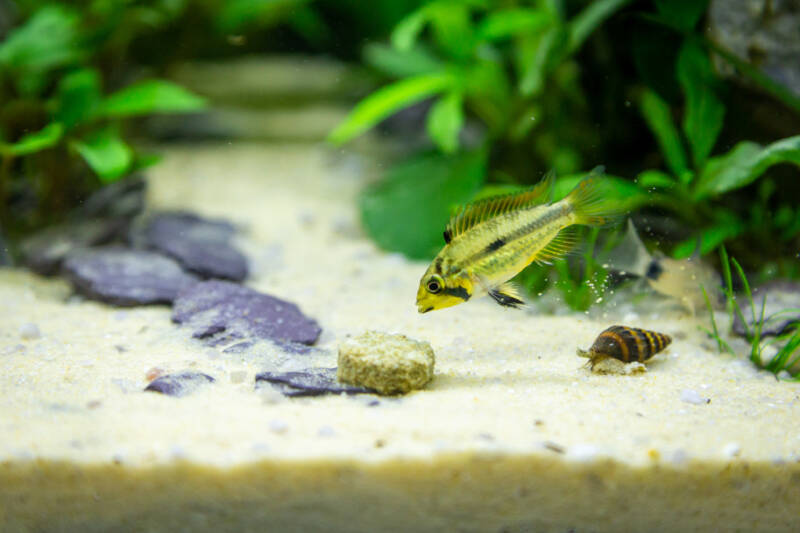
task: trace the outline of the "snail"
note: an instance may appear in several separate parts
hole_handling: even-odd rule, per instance
[[[668,346],[672,340],[669,335],[647,330],[618,325],[614,325],[601,332],[589,350],[578,349],[577,354],[582,357],[590,358],[588,364],[593,369],[596,364],[607,358],[614,358],[624,363],[637,362],[644,363]]]

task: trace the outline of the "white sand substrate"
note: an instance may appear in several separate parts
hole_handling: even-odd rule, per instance
[[[420,316],[413,305],[418,282],[427,265],[380,251],[361,231],[354,199],[374,169],[356,156],[310,146],[233,144],[167,148],[165,161],[149,173],[151,209],[186,209],[236,222],[244,230],[238,244],[252,260],[253,274],[246,285],[295,302],[324,328],[316,352],[289,356],[266,344],[247,354],[229,355],[190,338],[190,332],[171,323],[168,306],[116,309],[74,296],[66,283],[13,269],[0,270],[0,526],[2,532],[53,531],[771,531],[800,531],[800,386],[757,371],[745,359],[717,353],[699,326],[707,326],[705,317],[690,318],[677,306],[650,296],[634,307],[622,299],[589,315],[564,311],[558,315],[503,309],[487,298]],[[426,389],[402,397],[338,396],[290,400],[267,388],[255,391],[254,378],[259,371],[335,365],[338,342],[368,329],[397,333],[430,342],[436,353],[436,377]],[[589,347],[598,333],[615,322],[672,334],[674,343],[639,375],[590,374],[574,350]],[[190,369],[214,376],[218,382],[181,399],[142,391],[153,368],[168,372]]]

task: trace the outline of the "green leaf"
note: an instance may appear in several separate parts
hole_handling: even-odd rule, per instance
[[[401,252],[410,257],[423,259],[432,257],[444,244],[442,234],[453,208],[470,200],[486,178],[486,154],[482,151],[457,154],[453,156],[433,155],[419,157],[394,166],[383,181],[363,191],[359,200],[362,221],[367,232],[382,249]]]
[[[104,182],[113,182],[127,172],[131,165],[133,156],[132,150],[120,137],[118,132],[110,126],[92,133],[82,140],[73,141],[72,145],[100,178]]]
[[[758,179],[770,166],[781,163],[790,163],[800,166],[800,135],[783,139],[764,147],[752,142],[746,141],[740,142],[727,154],[709,159],[708,163],[699,177],[694,187],[694,198],[698,199],[718,195],[734,189],[743,187]]]
[[[499,40],[515,36],[519,34],[527,34],[539,32],[554,24],[555,19],[552,13],[542,10],[519,8],[515,8],[492,12],[484,19],[478,28],[477,33],[478,40]]]
[[[469,3],[451,2],[436,2],[429,5],[429,17],[435,41],[445,54],[457,60],[465,60],[473,53],[475,42],[475,33],[472,25],[471,16],[472,7]]]
[[[532,96],[540,94],[544,87],[546,76],[556,63],[557,59],[562,56],[567,44],[567,34],[560,28],[555,27],[547,30],[540,36],[525,40],[518,49],[519,56],[517,61],[520,65],[520,74],[519,89],[523,96]]]
[[[744,229],[744,223],[731,215],[722,217],[721,221],[713,225],[698,232],[695,236],[680,243],[673,249],[672,254],[676,259],[686,258],[692,256],[697,248],[698,237],[701,241],[700,246],[700,254],[703,255],[708,253],[715,249],[729,240],[739,235]]]
[[[429,6],[424,6],[410,14],[400,21],[392,32],[390,39],[394,48],[401,51],[408,51],[414,46],[424,26],[429,21]]]
[[[0,45],[0,70],[9,70],[10,78],[22,95],[38,95],[46,86],[49,74],[55,69],[75,64],[83,57],[84,53],[80,46],[78,29],[79,15],[73,10],[62,6],[52,5],[39,8],[26,23],[10,32],[8,36]]]
[[[63,125],[57,122],[53,122],[36,132],[24,135],[18,142],[9,144],[0,143],[0,152],[5,156],[23,156],[38,152],[56,145],[60,140],[64,130]]]
[[[65,76],[60,80],[56,92],[54,117],[68,129],[88,120],[92,115],[101,99],[101,84],[98,72],[93,69],[81,69]]]
[[[675,178],[663,172],[656,170],[646,170],[638,175],[636,181],[639,186],[643,188],[671,188],[676,185]]]
[[[668,104],[652,90],[647,89],[643,92],[640,102],[641,111],[649,127],[654,134],[664,156],[668,166],[674,175],[681,176],[688,171],[687,158],[677,130],[672,120],[671,112]]]
[[[686,96],[686,107],[683,123],[683,129],[689,142],[693,157],[695,168],[702,169],[713,147],[722,128],[725,111],[725,107],[717,95],[717,82],[708,53],[696,40],[686,40],[679,53],[676,70],[678,80]]]
[[[571,20],[568,25],[568,54],[578,49],[594,30],[608,18],[631,0],[594,0],[582,11]]]
[[[683,31],[689,31],[694,28],[702,15],[706,12],[709,0],[655,0],[656,7],[659,14],[659,18],[669,25]]]
[[[108,97],[101,105],[98,111],[99,115],[112,118],[140,115],[154,113],[171,113],[192,112],[204,109],[206,105],[205,100],[174,83],[158,79],[139,82],[124,88]]]
[[[399,78],[414,76],[442,70],[443,65],[425,49],[418,47],[403,51],[384,45],[376,43],[366,45],[363,52],[364,61],[368,64],[388,75]]]
[[[341,124],[339,124],[327,139],[335,144],[342,144],[358,136],[399,110],[445,90],[453,85],[453,77],[447,73],[431,73],[405,79],[379,89],[359,102]]]
[[[254,26],[263,30],[276,25],[289,19],[310,0],[230,0],[222,3],[215,18],[220,31],[224,33],[236,32]]]
[[[444,153],[454,153],[458,148],[458,136],[463,124],[464,119],[461,94],[456,92],[452,92],[440,98],[427,115],[427,130],[431,138]]]

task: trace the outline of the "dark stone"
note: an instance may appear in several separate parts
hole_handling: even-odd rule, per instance
[[[172,321],[192,327],[194,338],[208,338],[208,345],[218,345],[239,339],[270,340],[279,344],[296,343],[307,345],[313,344],[319,337],[321,329],[315,320],[305,316],[295,304],[253,290],[234,283],[218,280],[210,280],[193,285],[180,293],[173,303]]]
[[[168,374],[160,377],[152,381],[143,391],[152,391],[171,396],[180,397],[190,394],[200,387],[215,382],[214,378],[203,373],[186,371],[176,374]]]
[[[208,220],[189,213],[173,212],[155,215],[144,228],[143,235],[145,246],[155,249],[177,260],[188,270],[204,278],[220,278],[241,281],[248,276],[248,264],[246,258],[229,243],[236,230],[232,224],[222,221]]]
[[[22,241],[21,248],[23,264],[32,270],[42,275],[53,275],[58,273],[60,267],[66,256],[75,250],[109,243],[125,233],[129,224],[127,219],[120,218],[116,219],[93,219],[74,222],[47,228]]]
[[[301,371],[285,372],[263,372],[256,375],[256,388],[260,388],[265,383],[269,383],[287,397],[316,396],[327,394],[374,394],[376,391],[366,388],[342,384],[337,381],[337,368],[309,368]]]
[[[761,305],[766,294],[766,304],[764,310],[764,324],[762,325],[761,336],[777,336],[796,328],[800,322],[800,282],[796,282],[781,280],[775,280],[761,285],[753,289],[753,300],[755,304],[755,312],[756,320],[760,320],[762,310]],[[740,296],[737,300],[741,306],[742,314],[750,331],[754,331],[755,325],[750,304],[746,299]],[[732,329],[738,335],[746,337],[747,333],[745,326],[738,314],[735,314]],[[792,310],[788,312],[781,312],[785,310]]]
[[[141,175],[135,175],[105,186],[88,197],[72,215],[82,219],[95,218],[133,218],[142,212],[145,206],[146,182]]]
[[[176,262],[155,252],[110,247],[104,248],[77,250],[69,255],[64,262],[63,273],[73,284],[76,290],[89,298],[120,306],[130,306],[172,302],[180,291],[196,283],[196,278],[184,272]]]

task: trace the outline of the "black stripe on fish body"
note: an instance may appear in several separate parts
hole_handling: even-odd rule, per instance
[[[460,287],[450,288],[446,287],[443,291],[443,293],[452,296],[460,298],[465,301],[470,299],[471,295],[464,287]]]
[[[490,243],[486,248],[486,252],[489,253],[497,250],[502,247],[506,244],[505,240],[501,238],[497,238],[497,239]]]

